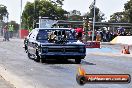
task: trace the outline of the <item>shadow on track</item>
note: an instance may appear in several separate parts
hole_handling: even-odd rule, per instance
[[[43,64],[76,64],[74,60],[61,60],[49,59],[50,60],[46,60]]]
[[[97,65],[93,63],[92,63],[82,60],[81,64],[84,65]]]
[[[78,64],[74,61],[76,60],[70,60],[72,59],[66,60],[61,60],[49,59],[50,60],[45,60],[47,61],[42,64]],[[82,60],[80,64],[85,65],[97,65],[93,63],[92,63]]]

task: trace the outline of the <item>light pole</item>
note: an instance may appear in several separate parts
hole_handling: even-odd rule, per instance
[[[33,22],[33,26],[31,27],[35,28],[37,25],[37,19],[38,19],[37,15],[36,11],[37,13],[37,5],[39,1],[38,0],[34,0],[34,13]]]
[[[21,20],[22,12],[22,0],[20,2],[20,24],[19,28],[21,31],[21,24],[22,18]]]
[[[84,22],[83,26],[85,27],[83,27],[85,32],[85,42],[87,42],[88,38],[88,17],[83,17],[83,22]]]
[[[33,28],[35,28],[36,22],[36,0],[34,0],[34,13],[33,24]]]
[[[93,28],[92,37],[92,41],[94,41],[94,34],[95,28],[94,30],[95,26],[95,8],[96,0],[94,0],[94,5],[93,3],[94,8],[94,12],[93,23]]]

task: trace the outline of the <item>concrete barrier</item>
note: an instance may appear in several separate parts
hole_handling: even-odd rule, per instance
[[[120,43],[118,44],[123,44],[132,45],[132,36],[118,36],[114,38],[110,43],[115,44]]]

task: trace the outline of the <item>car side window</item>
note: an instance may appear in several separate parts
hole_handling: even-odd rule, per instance
[[[29,35],[30,39],[36,40],[37,32],[38,31],[35,31],[33,32]]]
[[[28,37],[31,39],[33,39],[33,33],[30,33],[32,34]]]
[[[30,37],[32,33],[30,33],[29,36]]]

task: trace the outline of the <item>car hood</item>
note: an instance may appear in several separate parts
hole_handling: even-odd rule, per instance
[[[78,41],[72,40],[74,41],[70,41],[66,43],[62,44],[50,43],[47,41],[40,40],[39,42],[38,40],[38,44],[41,45],[83,45],[85,44],[79,41],[78,39]]]

